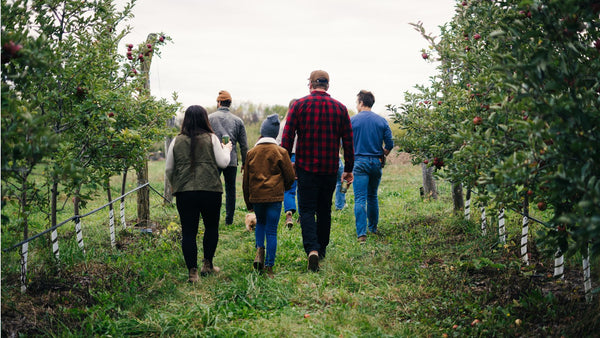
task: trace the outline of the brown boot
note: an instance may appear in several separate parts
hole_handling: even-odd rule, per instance
[[[265,272],[267,276],[267,277],[271,278],[275,278],[274,277],[273,267],[271,266],[266,266],[265,268]]]
[[[198,276],[198,272],[197,268],[193,268],[189,269],[189,275],[188,282],[193,283],[198,282],[199,278]]]
[[[292,211],[287,211],[286,214],[286,225],[290,230],[293,226],[293,224]]]
[[[201,276],[207,276],[208,274],[217,273],[220,271],[220,268],[216,266],[215,266],[207,259],[203,259],[203,265],[201,269]]]
[[[253,264],[255,269],[259,271],[262,271],[264,267],[265,257],[265,248],[257,248],[257,250],[254,262]]]

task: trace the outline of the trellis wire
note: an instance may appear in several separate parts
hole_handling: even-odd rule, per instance
[[[529,266],[529,259],[527,251],[529,221],[530,219],[547,227],[547,224],[530,216],[528,210],[527,196],[523,205],[523,212],[520,212],[511,208],[511,210],[523,216],[522,220],[521,243],[521,259]],[[584,287],[585,297],[587,302],[592,301],[592,292],[591,277],[589,259],[589,246],[586,254],[582,260],[583,267]],[[564,255],[559,248],[554,255],[554,272],[553,276],[556,278],[564,279]],[[500,242],[505,243],[506,241],[506,234],[504,216],[504,208],[502,208],[499,217],[499,232]],[[485,213],[485,207],[481,205],[481,224],[482,234],[485,235],[487,224]],[[465,218],[470,219],[470,212],[469,207],[471,203],[470,198],[472,190],[468,189],[467,192],[467,199],[465,205]]]
[[[83,238],[81,230],[81,219],[97,212],[108,206],[112,206],[113,203],[146,186],[149,186],[164,199],[164,197],[149,185],[149,181],[126,193],[114,200],[107,203],[102,206],[91,211],[83,215],[75,215],[60,223],[50,228],[24,240],[7,249],[3,249],[4,253],[21,246],[21,274],[20,278],[21,282],[21,292],[24,293],[27,288],[27,278],[28,250],[29,242],[50,232],[53,252],[58,260],[59,256],[58,238],[57,229],[70,221],[75,221],[76,225],[76,236],[79,247],[85,252],[83,245]],[[109,221],[110,223],[111,246],[115,247],[114,218],[114,212],[111,207],[109,215],[110,217]]]

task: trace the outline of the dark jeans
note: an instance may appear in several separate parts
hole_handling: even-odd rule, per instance
[[[223,175],[225,184],[226,206],[226,212],[225,223],[228,225],[233,223],[234,214],[236,201],[236,181],[237,167],[229,166],[221,171]]]
[[[297,168],[296,169],[298,180],[298,202],[304,249],[307,254],[313,251],[319,251],[319,258],[324,258],[326,254],[326,249],[329,243],[330,238],[331,220],[331,211],[332,199],[336,184],[337,174],[326,175],[313,173]]]
[[[188,269],[197,268],[197,246],[196,239],[201,214],[205,228],[203,240],[203,250],[204,258],[212,262],[217,247],[219,236],[218,230],[219,226],[220,209],[222,202],[222,193],[205,191],[185,191],[176,194],[176,203],[182,227],[182,250],[185,262]]]

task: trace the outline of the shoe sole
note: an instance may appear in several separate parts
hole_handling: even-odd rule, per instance
[[[308,258],[308,269],[314,272],[318,272],[319,270],[319,259],[318,255],[310,255]]]

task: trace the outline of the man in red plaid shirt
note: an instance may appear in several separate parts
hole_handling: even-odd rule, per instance
[[[283,133],[281,145],[291,154],[295,136],[297,136],[295,169],[297,177],[299,214],[304,248],[308,256],[308,269],[315,272],[319,270],[319,260],[325,258],[327,246],[330,238],[332,197],[336,186],[339,157],[340,142],[343,147],[345,164],[342,179],[352,184],[353,178],[354,154],[352,129],[349,115],[346,107],[327,93],[329,86],[329,76],[327,72],[320,70],[315,70],[310,74],[309,81],[310,94],[298,100],[291,106]]]

